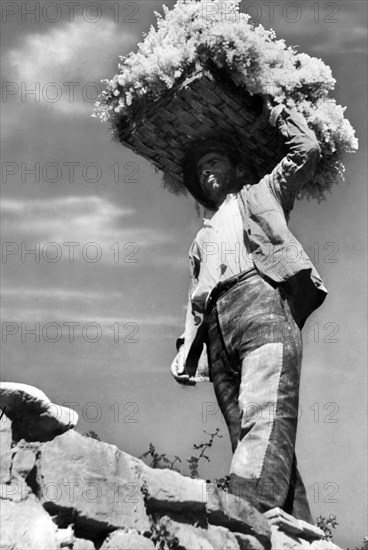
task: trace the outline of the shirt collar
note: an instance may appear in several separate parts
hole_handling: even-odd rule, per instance
[[[204,211],[203,224],[206,225],[212,218],[215,214],[224,208],[224,206],[233,200],[236,199],[237,194],[235,193],[229,193],[223,202],[217,210],[204,209]]]

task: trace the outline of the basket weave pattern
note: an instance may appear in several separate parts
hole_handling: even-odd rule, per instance
[[[173,88],[159,100],[148,102],[138,108],[132,124],[128,127],[121,121],[117,123],[116,131],[120,142],[150,161],[176,184],[182,184],[183,159],[186,150],[193,141],[217,131],[231,133],[236,139],[240,150],[244,156],[248,156],[257,170],[260,177],[271,171],[277,163],[285,154],[285,146],[276,132],[260,115],[258,102],[243,89],[239,88],[209,71],[202,69],[197,71]]]

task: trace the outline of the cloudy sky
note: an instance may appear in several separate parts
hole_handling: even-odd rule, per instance
[[[80,416],[79,432],[94,430],[104,439],[137,456],[147,450],[150,441],[167,454],[183,457],[183,472],[188,472],[184,462],[192,453],[192,443],[205,441],[203,430],[211,432],[219,427],[223,436],[212,451],[210,464],[202,464],[201,477],[214,479],[228,472],[231,456],[228,436],[210,383],[187,389],[176,384],[169,373],[177,336],[182,332],[189,279],[188,248],[201,223],[191,199],[171,195],[161,188],[161,178],[145,160],[111,141],[108,128],[90,116],[101,78],[112,78],[120,56],[129,53],[155,20],[153,11],[162,9],[162,0],[141,0],[134,2],[93,2],[60,3],[11,1],[2,3],[3,78],[2,117],[2,295],[2,379],[38,385],[55,403],[73,403]],[[303,332],[304,342],[300,417],[297,451],[314,516],[336,514],[340,523],[334,539],[343,547],[358,545],[366,533],[366,313],[366,120],[366,2],[299,2],[299,21],[292,2],[275,1],[272,19],[269,2],[248,2],[248,11],[260,22],[304,52],[322,58],[331,67],[338,84],[335,95],[356,130],[361,150],[346,159],[346,181],[339,184],[323,204],[301,202],[296,205],[290,226],[314,261],[330,292],[323,306],[309,318]]]

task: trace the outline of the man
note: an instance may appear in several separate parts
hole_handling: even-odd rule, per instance
[[[319,147],[315,136],[301,115],[281,105],[272,106],[270,98],[264,97],[264,109],[272,126],[276,126],[288,149],[288,153],[272,172],[257,182],[249,164],[241,158],[236,146],[230,137],[198,140],[187,153],[184,163],[184,183],[195,198],[213,213],[198,233],[190,249],[192,280],[184,334],[177,342],[178,353],[170,369],[174,377],[181,384],[194,384],[194,375],[202,374],[204,349],[208,356],[209,377],[229,430],[233,453],[231,466],[229,491],[250,501],[262,512],[278,506],[298,518],[312,522],[304,487],[296,467],[295,448],[302,349],[301,329],[308,315],[322,303],[327,293],[322,281],[300,244],[287,228],[287,221],[297,193],[313,174],[319,158]]]

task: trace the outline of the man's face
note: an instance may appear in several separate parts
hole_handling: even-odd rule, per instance
[[[215,151],[206,154],[197,162],[197,169],[198,181],[203,191],[208,198],[219,207],[225,199],[228,194],[237,190],[237,181],[238,173],[237,169],[231,162],[228,157],[220,152]]]

